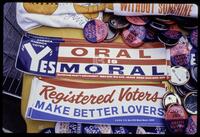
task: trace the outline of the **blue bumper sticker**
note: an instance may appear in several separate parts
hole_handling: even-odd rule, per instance
[[[56,74],[56,70],[55,69],[57,65],[58,49],[58,47],[59,43],[56,43],[49,40],[33,39],[28,38],[30,37],[24,36],[21,41],[20,47],[18,53],[18,57],[16,63],[16,68],[24,72],[40,76],[50,76],[48,77],[54,76],[55,78]]]

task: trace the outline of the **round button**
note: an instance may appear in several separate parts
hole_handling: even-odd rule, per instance
[[[157,36],[155,32],[149,28],[146,28],[146,31],[145,40],[143,41],[148,42],[152,42],[157,41]]]
[[[188,119],[188,123],[187,127],[185,131],[186,131],[186,134],[193,135],[197,133],[197,115],[191,115]]]
[[[169,47],[175,46],[178,42],[182,35],[182,33],[178,31],[172,30],[169,30],[162,32],[158,35],[158,39],[159,41],[167,46],[171,46]]]
[[[172,25],[170,24],[175,24],[176,22],[172,20],[169,16],[155,16],[154,20],[155,19],[157,21],[161,22],[165,24]]]
[[[181,105],[181,100],[179,96],[175,93],[171,92],[166,92],[163,97],[162,103],[164,108],[164,109],[168,109],[166,108],[171,104],[177,104],[177,103]]]
[[[165,24],[155,21],[151,21],[149,24],[149,25],[153,30],[157,32],[161,31],[165,31],[168,30],[168,26]]]
[[[184,86],[188,83],[185,84],[181,86],[174,86],[176,91],[179,96],[183,97],[188,93],[192,91],[190,90],[189,90]]]
[[[106,24],[100,20],[92,20],[88,22],[87,22],[83,29],[84,36],[87,41],[92,42],[94,43],[103,41],[106,37],[108,33],[108,29]]]
[[[130,23],[126,20],[124,16],[112,16],[109,21],[109,25],[113,28],[116,29],[122,29],[128,27]]]
[[[183,104],[186,111],[190,114],[197,114],[197,92],[192,92],[188,93],[185,97],[183,102],[185,102]]]
[[[135,48],[141,46],[144,42],[146,30],[144,26],[140,26],[132,25],[127,29],[124,29],[122,33],[122,37],[124,42],[131,47]]]
[[[192,79],[196,82],[197,82],[197,71],[198,67],[199,66],[195,65],[191,67],[190,70]]]
[[[178,86],[183,85],[188,82],[190,78],[190,74],[188,70],[186,68],[179,66],[173,66],[175,67],[171,67],[171,79],[168,81],[173,85],[180,85]]]
[[[115,29],[110,27],[108,23],[106,23],[108,27],[108,34],[104,41],[105,42],[111,42],[117,38],[119,34],[119,30]]]
[[[183,37],[181,37],[178,42],[179,43],[174,46],[175,47],[170,48],[170,54],[171,62],[173,66],[181,66],[188,67],[189,65],[190,58],[190,54],[189,54],[190,52],[188,47],[188,43],[187,38]]]
[[[187,91],[191,91],[189,92],[193,91],[191,92],[197,92],[198,91],[197,87],[197,83],[195,83],[190,80],[188,80],[190,81],[183,85],[183,86],[186,90]]]
[[[191,43],[193,47],[197,48],[198,46],[198,29],[194,29],[196,30],[193,30],[190,34],[189,38],[190,42]]]
[[[171,104],[168,108],[165,114],[165,122],[167,127],[171,133],[184,133],[186,127],[188,116],[188,115],[183,107],[184,106],[182,106],[178,104]]]
[[[135,25],[145,25],[149,22],[149,18],[144,16],[126,16],[126,19],[131,23]]]
[[[191,30],[199,28],[198,27],[198,20],[196,18],[184,17],[179,17],[175,16],[176,17],[173,17],[175,21],[176,19],[176,21],[180,27],[186,30]]]

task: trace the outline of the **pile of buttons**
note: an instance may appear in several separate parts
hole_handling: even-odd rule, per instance
[[[159,41],[166,45],[168,47],[172,47],[176,45],[181,37],[184,36],[180,30],[181,29],[188,32],[189,33],[188,38],[187,38],[192,45],[197,48],[197,41],[198,27],[196,23],[196,19],[190,18],[190,24],[184,23],[186,24],[183,24],[184,20],[188,20],[189,19],[183,17],[163,16],[119,16],[111,14],[106,13],[105,12],[103,21],[99,20],[92,20],[87,23],[84,28],[83,31],[84,36],[87,41],[95,43],[98,42],[111,42],[117,38],[120,33],[123,39],[126,44],[132,47],[137,47],[141,46],[144,42],[148,42]]]
[[[167,129],[166,133],[179,134],[195,134],[197,131],[197,65],[197,61],[198,33],[198,29],[197,20],[193,18],[189,18],[174,16],[118,16],[111,14],[105,13],[103,21],[97,20],[92,20],[87,23],[84,28],[83,31],[84,36],[87,41],[95,43],[100,42],[111,42],[121,35],[124,42],[129,46],[133,48],[141,47],[144,42],[160,42],[170,49],[171,71],[171,78],[169,82],[174,88],[176,92],[168,91],[163,97],[163,106],[165,110],[165,121]],[[112,126],[112,131],[110,126],[108,133],[132,133],[134,127],[131,128]],[[99,133],[103,132],[97,126],[87,127],[86,125],[84,133],[89,133],[95,131]],[[133,133],[142,133],[142,127],[138,127],[138,130]]]

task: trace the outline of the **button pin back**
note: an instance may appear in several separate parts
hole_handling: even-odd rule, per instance
[[[106,24],[100,20],[92,20],[88,22],[87,22],[83,29],[84,36],[87,41],[92,42],[94,43],[101,42],[106,38],[108,33],[108,29]]]

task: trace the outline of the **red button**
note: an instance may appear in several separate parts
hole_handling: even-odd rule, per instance
[[[165,119],[166,125],[170,132],[175,133],[184,133],[187,123],[188,115],[183,107],[184,106],[182,106],[178,104],[173,104],[169,106],[165,114]]]

